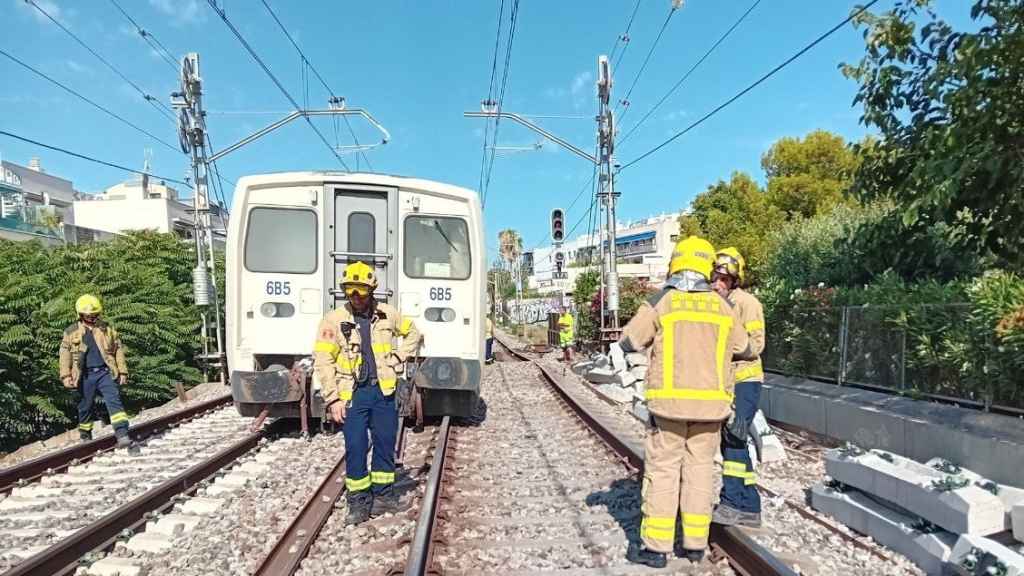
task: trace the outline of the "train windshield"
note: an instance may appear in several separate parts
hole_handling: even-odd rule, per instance
[[[264,273],[284,273],[307,274],[317,271],[317,216],[314,211],[303,209],[271,208],[260,207],[250,210],[245,242],[245,266],[249,271]]]
[[[407,277],[414,278],[430,278],[460,280],[469,278],[471,271],[471,259],[468,228],[466,221],[460,218],[425,216],[410,216],[404,222],[404,270]]]

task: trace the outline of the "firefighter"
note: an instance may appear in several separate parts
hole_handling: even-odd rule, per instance
[[[486,316],[486,333],[485,362],[489,364],[494,361],[493,352],[494,328],[493,322],[490,316]]]
[[[347,524],[360,524],[372,516],[398,512],[398,496],[394,489],[396,436],[399,419],[395,395],[398,375],[403,372],[405,361],[414,357],[422,337],[410,318],[404,318],[390,305],[377,302],[372,295],[378,283],[373,269],[364,262],[355,262],[346,267],[340,282],[348,303],[328,313],[319,325],[314,348],[315,367],[319,379],[328,417],[343,425],[346,454],[346,486],[348,494]],[[372,441],[371,471],[367,470],[367,454]],[[402,344],[395,348],[392,341],[402,336]]]
[[[737,361],[734,365],[735,383],[734,416],[723,431],[722,443],[723,465],[723,483],[719,504],[714,510],[712,522],[724,525],[743,525],[757,527],[761,526],[761,504],[756,484],[756,477],[747,447],[747,440],[758,405],[764,376],[760,357],[765,345],[765,325],[762,305],[755,296],[743,290],[741,286],[745,280],[745,260],[735,248],[729,247],[718,252],[712,279],[713,288],[737,309],[751,345],[755,359]]]
[[[563,358],[564,362],[570,362],[572,359],[572,348],[574,337],[574,318],[568,309],[563,307],[562,312],[558,318],[559,334],[559,342],[563,352]]]
[[[630,543],[626,558],[632,562],[659,568],[667,564],[666,554],[673,551],[677,523],[681,515],[683,556],[696,564],[702,560],[707,546],[712,509],[715,453],[719,449],[721,425],[730,414],[733,394],[732,361],[734,357],[750,357],[749,344],[737,310],[713,290],[709,281],[715,257],[714,247],[706,240],[692,236],[677,244],[672,255],[665,289],[645,301],[624,329],[619,344],[625,352],[636,352],[651,346],[651,363],[645,395],[651,419],[646,441],[642,498],[641,545]]]
[[[65,329],[59,349],[59,375],[64,386],[69,389],[78,389],[80,396],[78,407],[78,428],[81,440],[87,441],[92,439],[94,403],[97,392],[103,397],[119,447],[132,447],[129,432],[129,419],[121,400],[118,385],[123,386],[127,384],[128,374],[124,348],[116,330],[100,318],[103,306],[98,298],[90,293],[78,297],[75,306],[79,321]]]

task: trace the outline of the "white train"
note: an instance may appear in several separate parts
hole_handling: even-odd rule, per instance
[[[478,195],[471,190],[422,179],[363,173],[295,172],[242,177],[236,185],[226,247],[226,344],[233,398],[242,415],[322,417],[323,405],[316,376],[292,368],[297,361],[311,356],[318,322],[330,310],[345,303],[338,282],[348,262],[362,261],[375,266],[380,284],[376,296],[412,318],[424,336],[414,382],[421,393],[425,415],[469,416],[477,403],[484,351],[486,269],[483,223]]]

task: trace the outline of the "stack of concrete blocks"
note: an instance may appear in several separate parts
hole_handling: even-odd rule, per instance
[[[589,360],[575,364],[573,370],[595,385],[599,392],[617,402],[624,404],[630,403],[635,407],[638,399],[643,400],[644,382],[647,376],[648,356],[644,353],[624,353],[617,344],[612,344],[607,355],[594,355]]]
[[[825,454],[826,472],[836,483],[812,487],[811,501],[814,507],[909,558],[929,574],[941,575],[946,570],[957,570],[963,574],[989,574],[986,567],[997,561],[1006,567],[1006,576],[1024,574],[1024,557],[988,537],[1004,532],[1012,526],[1012,509],[1024,503],[1024,490],[995,484],[980,476],[939,459],[923,464],[890,452],[879,450],[864,451],[852,446],[829,451]],[[978,555],[984,557],[979,565]]]

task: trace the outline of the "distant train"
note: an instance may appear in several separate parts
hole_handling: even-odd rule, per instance
[[[413,380],[419,390],[424,415],[470,416],[477,405],[484,352],[486,268],[483,223],[478,195],[471,190],[421,179],[363,173],[295,172],[242,177],[235,191],[226,247],[226,345],[233,399],[240,413],[247,416],[322,417],[324,403],[315,371],[308,370],[318,323],[328,311],[346,302],[338,281],[348,263],[363,261],[375,267],[379,281],[376,299],[389,303],[413,320],[425,337]]]

